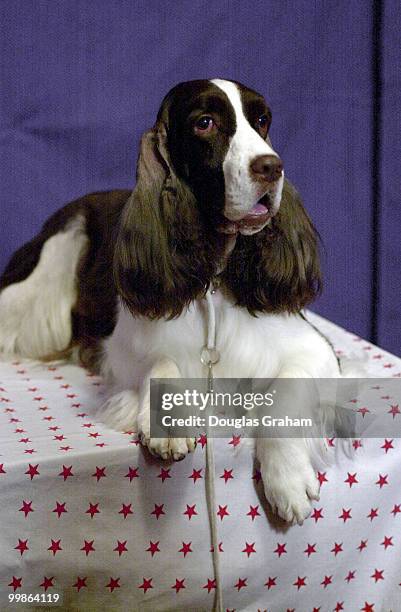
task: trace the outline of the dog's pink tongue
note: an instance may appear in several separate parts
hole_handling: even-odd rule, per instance
[[[247,215],[240,220],[240,225],[249,225],[251,222],[256,224],[262,221],[262,218],[268,216],[268,211],[266,206],[258,202],[253,207]]]

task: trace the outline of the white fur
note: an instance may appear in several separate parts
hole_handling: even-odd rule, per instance
[[[223,164],[223,170],[225,182],[225,195],[226,201],[224,214],[231,221],[239,220],[246,215],[266,191],[260,191],[260,186],[252,177],[250,171],[251,162],[258,156],[267,155],[278,156],[268,143],[263,139],[249,123],[244,114],[241,100],[240,91],[234,82],[219,79],[215,79],[211,81],[226,94],[234,110],[236,119],[236,131],[231,140],[227,154]],[[279,207],[284,180],[284,171],[280,179],[269,187],[267,191],[272,201],[272,212],[276,213]]]
[[[26,280],[7,286],[0,294],[0,353],[9,356],[19,354],[33,359],[42,358],[67,348],[71,340],[71,310],[77,300],[77,282],[76,273],[79,260],[88,242],[85,230],[85,219],[81,216],[76,216],[63,231],[54,235],[45,242],[38,263]]]
[[[115,331],[104,343],[103,372],[115,394],[106,405],[106,411],[99,416],[112,427],[121,427],[122,421],[125,427],[139,429],[152,452],[164,457],[182,455],[193,449],[193,440],[179,440],[175,446],[173,441],[149,439],[149,379],[153,377],[204,377],[206,372],[200,361],[200,349],[205,344],[206,324],[206,300],[197,300],[179,318],[168,321],[134,317],[120,305]],[[251,317],[246,309],[236,306],[220,291],[213,295],[216,315],[216,344],[222,357],[214,368],[214,375],[221,378],[330,377],[338,376],[337,362],[330,346],[311,326],[298,315],[273,314]],[[281,517],[288,521],[301,523],[311,511],[310,499],[318,499],[319,486],[310,459],[308,445],[303,439],[259,439],[256,449],[261,468],[267,498]],[[131,396],[124,396],[123,419],[121,408],[121,391],[130,390]],[[112,409],[115,401],[117,410]]]

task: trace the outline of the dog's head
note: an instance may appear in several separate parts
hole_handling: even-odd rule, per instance
[[[187,81],[174,87],[163,100],[155,126],[142,136],[137,168],[137,185],[124,210],[115,251],[115,279],[120,294],[131,311],[153,317],[178,315],[184,306],[203,293],[221,265],[228,234],[237,236],[237,243],[225,274],[226,283],[240,303],[252,310],[293,310],[303,306],[314,294],[315,280],[307,279],[306,269],[296,251],[299,245],[288,241],[289,234],[296,239],[296,225],[302,226],[303,242],[311,241],[312,259],[316,259],[315,236],[299,199],[284,178],[282,162],[272,147],[268,134],[271,121],[271,112],[262,95],[240,84],[225,79]],[[250,283],[268,283],[267,261],[257,261],[253,255],[253,269],[248,269],[250,249],[260,243],[248,241],[261,233],[265,238],[259,246],[267,247],[272,233],[280,234],[278,253],[271,240],[270,257],[270,286],[276,278],[275,298],[266,300],[267,286],[250,288]],[[280,223],[280,203],[294,199],[292,226],[284,227]],[[242,282],[248,285],[248,302],[243,300],[243,292],[238,285],[238,259],[234,251],[243,253],[246,246],[248,262],[242,262]],[[303,291],[299,292],[299,282],[288,292],[284,281],[294,283],[294,266],[298,266],[298,275],[302,280]],[[282,274],[276,260],[279,254],[287,259],[281,263]],[[251,299],[255,289],[259,297],[262,290],[263,298]],[[285,210],[282,218],[288,219]]]

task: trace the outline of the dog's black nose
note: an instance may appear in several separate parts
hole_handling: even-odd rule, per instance
[[[273,182],[279,179],[282,173],[283,167],[282,161],[277,156],[271,155],[263,155],[256,158],[251,164],[251,171],[259,177],[263,177],[267,182]]]

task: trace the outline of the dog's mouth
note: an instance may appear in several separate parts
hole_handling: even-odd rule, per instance
[[[271,204],[268,193],[265,193],[245,216],[238,220],[234,221],[227,219],[217,227],[219,232],[227,234],[234,234],[238,233],[247,234],[252,234],[258,232],[269,223],[274,214],[271,210]]]

